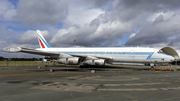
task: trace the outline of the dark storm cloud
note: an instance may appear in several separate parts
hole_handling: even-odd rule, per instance
[[[19,3],[17,9],[17,14],[14,18],[18,21],[22,22],[22,24],[28,26],[41,28],[41,27],[49,25],[56,25],[61,21],[65,19],[68,13],[68,10],[69,0],[36,0],[19,0]]]
[[[180,44],[180,36],[178,36],[175,38],[170,40],[169,44],[167,45],[172,46],[179,46]]]
[[[159,15],[155,20],[153,23],[156,24],[164,21],[163,16],[164,15]]]
[[[174,35],[178,35],[179,32],[180,34],[180,28],[179,30],[180,24],[175,23],[173,22],[177,20],[176,19],[167,21],[161,22],[163,21],[161,15],[159,15],[161,16],[156,18],[154,23],[150,23],[143,27],[134,37],[129,39],[126,43],[127,46],[145,45],[155,44],[162,43],[162,42],[166,43],[170,40],[168,38]]]
[[[180,1],[178,0],[114,0],[117,1],[113,3],[113,9],[111,9],[111,11],[112,15],[117,16],[119,20],[124,21],[128,21],[132,20],[133,21],[141,19],[143,19],[148,16],[155,13],[162,12],[166,12],[174,10],[178,10],[179,9]],[[136,19],[137,18],[139,19]]]
[[[91,5],[91,6],[99,8],[104,6],[108,4],[106,3],[113,1],[111,0],[78,0],[81,2],[86,4],[87,5]]]
[[[116,3],[114,7],[115,10],[112,11],[113,14],[115,14],[119,15],[118,19],[123,21],[125,22],[129,22],[131,23],[133,27],[131,28],[137,29],[138,32],[134,37],[130,38],[129,39],[126,43],[126,46],[149,45],[154,44],[164,43],[168,43],[169,41],[168,37],[175,35],[180,32],[180,28],[179,30],[180,25],[176,22],[180,21],[179,15],[180,15],[178,12],[180,9],[179,4],[180,6],[180,1],[178,0],[149,0],[151,1],[145,0],[122,0]],[[148,21],[148,18],[152,16],[155,16],[154,20]],[[172,11],[175,14],[171,15]],[[159,12],[159,16],[158,14]]]
[[[137,9],[141,11],[146,11],[151,12],[155,13],[153,12],[163,11],[174,10],[179,9],[180,1],[178,0],[120,0],[119,4],[120,2],[124,8],[125,9],[130,9],[137,10]],[[138,10],[137,12],[139,12]]]
[[[168,19],[169,20],[164,20],[164,16],[160,14],[160,15],[156,17],[154,21],[147,21],[148,17],[149,17],[158,13],[166,13],[171,11],[172,10],[176,10],[180,7],[178,6],[179,2],[177,1],[171,1],[173,2],[166,1],[162,1],[152,0],[154,1],[133,0],[129,1],[125,0],[114,0],[112,4],[112,8],[107,11],[103,14],[102,14],[97,18],[92,20],[91,23],[86,24],[90,26],[83,27],[79,27],[75,30],[79,30],[79,34],[71,33],[73,32],[66,34],[68,35],[63,35],[63,41],[52,41],[50,42],[54,43],[58,42],[71,45],[73,41],[69,42],[65,41],[67,40],[73,38],[71,37],[78,39],[80,43],[77,42],[77,44],[85,46],[94,45],[100,46],[101,44],[106,42],[110,45],[113,39],[116,38],[122,39],[124,36],[132,32],[133,29],[138,29],[136,30],[140,32],[134,37],[129,39],[126,44],[127,46],[140,45],[146,45],[159,43],[163,42],[167,42],[168,37],[175,34],[178,30],[178,25],[176,24],[172,21]],[[110,26],[107,26],[103,27],[101,32],[97,32],[97,29],[101,28],[101,26],[105,25],[116,21],[122,23],[122,25],[115,25],[118,26],[123,26],[125,27],[115,28],[116,29],[112,28],[114,27],[108,28]],[[101,2],[90,1],[90,4],[97,4]],[[108,1],[104,3],[102,3],[105,7],[109,1]],[[87,30],[94,26],[93,30]],[[126,26],[126,24],[132,25],[130,26]],[[103,7],[101,6],[99,5],[99,7]],[[92,35],[94,36],[96,37],[92,37]],[[104,37],[108,36],[108,38]]]

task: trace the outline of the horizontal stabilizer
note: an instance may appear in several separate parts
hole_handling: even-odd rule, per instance
[[[7,47],[3,49],[5,51],[11,53],[16,53],[20,52],[33,54],[38,55],[48,56],[55,57],[59,57],[60,54],[58,53],[45,52],[43,51],[33,49],[20,47]]]
[[[21,47],[17,47],[11,46],[13,47],[7,47],[3,49],[5,51],[11,53],[17,53],[21,51]]]

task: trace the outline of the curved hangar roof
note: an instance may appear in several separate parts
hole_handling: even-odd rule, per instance
[[[172,56],[177,60],[179,60],[180,59],[180,55],[176,50],[171,47],[164,47],[159,50],[161,50],[165,53]]]

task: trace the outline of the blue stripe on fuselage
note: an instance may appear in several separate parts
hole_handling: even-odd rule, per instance
[[[153,56],[154,52],[119,52],[116,54],[117,55],[117,54],[122,54],[122,55],[148,55],[148,57],[146,58],[146,60],[149,60],[149,59],[162,59],[162,58],[151,58]],[[88,54],[105,54],[105,52],[83,52],[81,51],[81,52],[79,51],[79,52],[64,52],[64,51],[51,51],[52,53],[66,53],[66,54],[87,54],[88,55]],[[112,53],[116,53],[116,52],[106,52],[106,54],[112,54]],[[115,55],[115,54],[114,55]]]

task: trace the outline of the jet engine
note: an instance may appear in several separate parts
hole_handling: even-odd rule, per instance
[[[61,58],[57,60],[58,63],[63,64],[73,65],[77,65],[80,64],[80,59],[77,57],[74,57],[70,58]]]
[[[105,60],[103,59],[98,59],[96,60],[86,60],[84,61],[84,65],[95,65],[104,66],[105,64]]]

